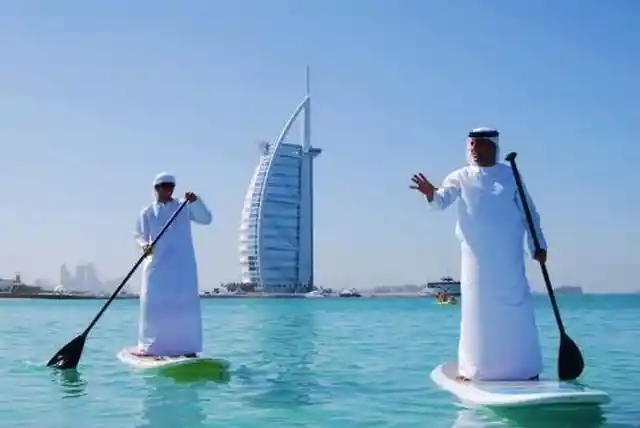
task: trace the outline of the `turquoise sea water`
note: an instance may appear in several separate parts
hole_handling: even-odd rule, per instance
[[[43,366],[46,360],[85,327],[104,301],[0,300],[0,366],[3,372],[0,393],[0,427],[91,427],[110,428],[141,427],[166,428],[215,427],[320,427],[343,428],[368,427],[583,427],[640,427],[640,296],[564,296],[560,296],[561,309],[569,332],[582,348],[588,366],[581,382],[611,394],[612,402],[598,410],[559,409],[554,411],[498,414],[486,410],[462,408],[449,393],[436,389],[427,375],[441,362],[455,358],[460,308],[436,305],[432,299],[224,299],[202,300],[207,354],[232,361],[232,378],[226,385],[213,382],[178,384],[172,380],[133,371],[114,357],[121,348],[135,344],[137,323],[137,301],[116,301],[89,337],[77,376],[65,376]],[[547,297],[537,297],[538,321],[544,348],[547,377],[554,375],[558,336]]]

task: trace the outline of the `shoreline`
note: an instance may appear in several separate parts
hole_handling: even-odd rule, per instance
[[[316,300],[321,299],[360,299],[383,298],[383,299],[394,298],[431,299],[435,299],[435,296],[414,294],[410,293],[387,293],[363,295],[359,297],[343,297],[336,295],[332,295],[321,297],[310,298],[302,294],[290,294],[286,293],[280,294],[248,293],[250,294],[230,295],[225,294],[221,295],[201,295],[200,299],[300,299]],[[108,300],[110,296],[80,295],[40,294],[4,294],[0,293],[0,299],[21,299],[44,300]],[[137,300],[140,296],[119,296],[114,300]]]
[[[329,299],[333,300],[338,299],[344,300],[373,299],[435,299],[436,295],[421,295],[410,293],[391,293],[369,294],[363,294],[359,297],[343,297],[336,295],[330,295],[322,297],[308,297],[303,294],[292,294],[284,293],[280,294],[250,293],[249,294],[231,295],[227,294],[217,295],[201,295],[200,298],[205,300],[212,299],[303,299],[307,300]],[[0,300],[7,299],[53,300],[108,300],[110,296],[80,295],[42,294],[20,294],[0,293]],[[138,300],[140,296],[134,295],[127,295],[123,296],[119,296],[114,300]],[[555,294],[564,295],[578,295],[583,296],[591,294],[589,293],[561,293]],[[533,293],[533,297],[545,296],[545,293]],[[455,297],[460,299],[460,295]]]

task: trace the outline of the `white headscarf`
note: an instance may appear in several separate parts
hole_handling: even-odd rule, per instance
[[[500,134],[498,130],[494,128],[484,127],[479,127],[481,128],[476,128],[469,132],[467,140],[467,160],[470,165],[474,165],[476,164],[471,154],[471,149],[470,144],[472,139],[479,139],[477,138],[485,139],[491,141],[495,145],[496,157],[495,161],[499,163],[500,155],[499,134]]]
[[[172,174],[166,172],[162,172],[155,177],[153,181],[153,186],[155,189],[155,186],[162,184],[175,184],[176,183],[175,178]],[[152,197],[155,202],[157,199],[157,194],[156,190],[152,190]]]
[[[162,172],[156,176],[153,182],[154,187],[160,184],[175,184],[176,183],[175,178],[172,174],[166,172]]]

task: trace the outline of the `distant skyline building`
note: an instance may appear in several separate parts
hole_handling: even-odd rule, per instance
[[[309,71],[307,66],[306,75],[306,95],[287,122],[274,143],[264,142],[260,145],[261,153],[259,162],[255,169],[245,198],[240,227],[239,247],[242,282],[259,284],[268,292],[294,292],[309,289],[314,286],[313,193],[313,159],[321,153],[320,149],[311,147],[311,105]],[[289,130],[302,114],[302,144],[297,144],[289,138]]]
[[[105,284],[100,280],[97,274],[97,270],[92,262],[76,266],[74,274],[71,274],[65,263],[60,268],[60,274],[59,285],[63,285],[65,289],[81,292],[95,292],[103,290],[105,288]]]

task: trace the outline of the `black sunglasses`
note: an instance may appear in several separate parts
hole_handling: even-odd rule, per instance
[[[471,138],[471,142],[472,142],[475,144],[483,144],[487,145],[489,144],[493,145],[495,144],[491,139],[485,138]]]
[[[175,186],[175,184],[173,183],[160,183],[155,186],[156,189],[173,189]]]

